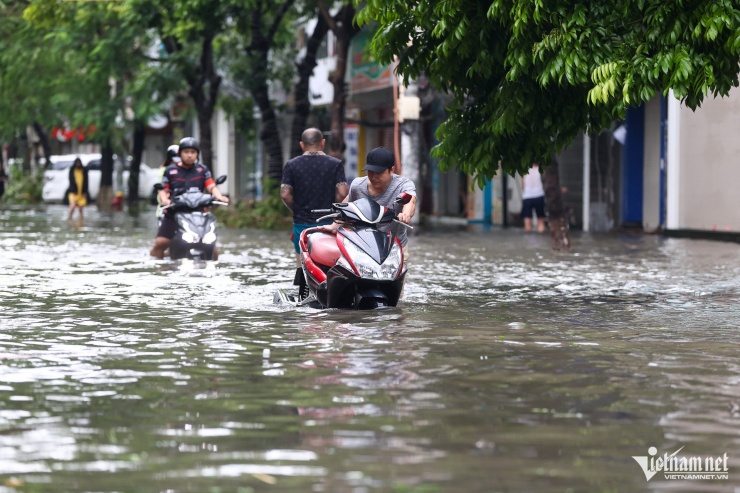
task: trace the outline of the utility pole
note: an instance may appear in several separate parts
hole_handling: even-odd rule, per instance
[[[420,172],[420,124],[419,120],[421,105],[418,95],[418,86],[417,81],[412,79],[406,89],[402,84],[399,89],[398,112],[398,119],[400,123],[402,166],[402,175],[414,182],[416,190],[417,212],[412,219],[412,224],[418,224],[420,215],[418,212],[421,206],[423,188]]]

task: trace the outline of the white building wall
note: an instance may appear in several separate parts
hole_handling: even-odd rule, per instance
[[[738,192],[740,185],[740,102],[740,89],[736,88],[725,98],[707,98],[700,109],[694,112],[684,106],[680,107],[680,133],[679,137],[680,165],[679,229],[740,232],[740,214],[738,207]]]
[[[680,125],[682,112],[680,103],[674,96],[671,90],[667,99],[667,129],[666,146],[667,150],[666,173],[666,229],[673,230],[682,228],[680,209],[681,183]]]
[[[646,231],[655,231],[660,225],[660,158],[661,136],[661,98],[655,98],[645,104],[644,118],[645,118],[644,152],[643,156],[644,164],[643,187],[643,226]]]
[[[229,117],[222,109],[218,109],[214,115],[212,120],[213,136],[213,155],[212,170],[214,178],[224,174],[229,177],[225,184],[219,186],[220,190],[234,197],[236,193],[235,146],[235,132],[233,119]]]
[[[322,106],[332,104],[334,87],[329,80],[329,76],[336,66],[336,58],[324,58],[317,60],[317,65],[314,69],[312,77],[309,80],[309,100],[313,106]]]

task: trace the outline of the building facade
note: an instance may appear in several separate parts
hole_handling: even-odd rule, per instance
[[[740,168],[736,165],[740,151],[740,140],[735,137],[740,129],[740,89],[736,88],[725,98],[707,98],[701,108],[694,112],[684,106],[672,96],[656,98],[637,108],[629,109],[626,118],[598,135],[580,136],[558,156],[560,178],[569,224],[576,229],[598,232],[629,228],[651,232],[740,232],[740,216],[735,211],[735,183],[740,182]],[[382,66],[372,61],[366,50],[372,34],[364,31],[353,38],[347,73],[348,92],[345,133],[345,169],[348,180],[364,174],[364,155],[373,147],[384,146],[395,152],[404,174],[401,156],[418,159],[418,174],[414,179],[420,192],[419,210],[429,218],[445,218],[456,222],[511,226],[520,224],[521,198],[520,177],[497,174],[483,190],[471,188],[470,178],[454,170],[440,171],[430,154],[436,129],[445,118],[443,97],[434,93],[423,80],[414,82],[421,109],[413,126],[397,120],[399,93],[404,93],[391,66]],[[229,175],[228,192],[237,198],[260,198],[263,161],[261,146],[256,136],[250,139],[237,133],[231,120],[220,110],[214,118],[214,173]],[[310,82],[311,101],[315,108],[327,108],[332,102],[333,88],[327,77],[336,63],[330,32],[327,46]],[[401,149],[404,143],[413,142],[417,149]],[[286,118],[283,124],[286,137],[289,126]],[[415,139],[403,138],[413,131]],[[289,147],[286,141],[286,160]]]

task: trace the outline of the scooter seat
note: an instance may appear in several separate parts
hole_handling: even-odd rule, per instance
[[[341,253],[336,240],[336,236],[322,232],[319,232],[308,235],[308,254],[315,263],[330,267],[334,265],[341,255]]]

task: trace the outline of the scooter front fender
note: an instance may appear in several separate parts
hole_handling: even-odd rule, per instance
[[[364,307],[363,298],[383,299],[383,303],[392,307],[397,306],[403,287],[406,271],[393,281],[378,281],[361,279],[352,272],[338,265],[328,271],[326,285],[325,303],[319,296],[318,290],[317,297],[323,306],[330,308],[360,309]]]
[[[214,238],[216,231],[215,217],[209,212],[192,211],[188,212],[177,212],[175,217],[178,227],[175,235],[170,242],[170,258],[174,260],[179,259],[190,259],[213,260],[217,236]],[[209,236],[211,241],[207,242],[202,241]]]

